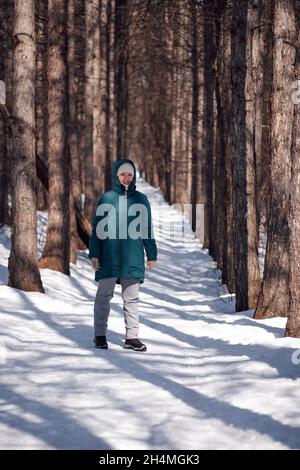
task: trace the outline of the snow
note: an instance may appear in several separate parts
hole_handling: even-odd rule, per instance
[[[252,318],[253,310],[235,313],[234,299],[221,283],[221,274],[215,263],[192,233],[187,220],[182,221],[180,213],[165,202],[159,189],[151,187],[139,178],[137,188],[146,193],[151,202],[159,253],[157,268],[147,272],[140,291],[140,338],[149,346],[146,353],[123,350],[124,326],[119,284],[112,300],[108,334],[109,350],[100,350],[93,348],[93,303],[96,291],[96,285],[86,252],[79,252],[77,265],[71,265],[71,277],[46,269],[41,271],[45,294],[24,292],[7,287],[7,263],[10,246],[10,231],[5,227],[0,229],[0,367],[1,371],[0,416],[0,449],[293,449],[299,449],[300,439],[300,339],[284,337],[285,318],[279,318],[257,321]],[[45,240],[46,214],[38,213],[39,253]],[[185,229],[185,239],[178,233],[173,237],[168,232],[168,224],[172,221]]]

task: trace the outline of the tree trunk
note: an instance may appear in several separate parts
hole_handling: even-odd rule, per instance
[[[7,148],[8,150],[7,140],[8,132],[7,128],[5,115],[0,111],[0,226],[3,224],[10,224],[9,216],[8,199],[8,155]],[[0,79],[1,81],[1,74]]]
[[[99,125],[100,139],[99,158],[100,170],[98,192],[102,193],[105,189],[105,163],[107,147],[106,138],[106,133],[109,138],[109,133],[106,129],[106,115],[109,98],[107,94],[107,67],[108,69],[107,59],[107,0],[101,0],[100,5],[100,79],[99,83],[100,99],[100,106]]]
[[[77,230],[76,217],[75,207],[74,202],[72,187],[71,183],[70,185],[69,205],[70,217],[70,262],[74,264],[76,264],[77,260],[77,251],[79,247],[79,238]],[[71,176],[71,170],[70,172],[70,178]]]
[[[233,197],[234,219],[234,253],[236,288],[236,311],[246,310],[256,306],[260,285],[260,277],[258,261],[258,241],[257,218],[255,189],[256,185],[255,160],[255,109],[256,103],[252,85],[252,50],[255,46],[252,41],[252,31],[257,25],[257,10],[255,2],[243,0],[242,2],[234,2],[233,9],[233,42],[232,59],[233,113],[233,180],[234,190]]]
[[[94,201],[98,200],[99,193],[102,188],[103,191],[103,187],[101,184],[101,174],[102,170],[101,165],[102,164],[101,157],[101,104],[101,71],[100,48],[100,37],[101,11],[100,0],[93,0],[94,12],[94,16],[96,19],[93,34],[94,51],[93,58],[93,70],[94,74],[93,87],[93,96],[94,94],[93,102],[93,156],[94,178]]]
[[[47,104],[47,19],[47,0],[40,0],[35,2],[36,13],[35,17],[36,21],[37,49],[36,66],[36,94],[35,98],[36,132],[36,151],[40,157],[45,161],[47,157],[47,143],[48,139],[47,130],[48,132],[47,124],[48,120],[47,115],[48,111]],[[48,207],[47,194],[41,182],[38,179],[37,184],[37,209],[45,211]]]
[[[289,309],[289,273],[290,269],[289,256],[289,234],[288,217],[291,177],[291,162],[290,151],[292,143],[292,136],[294,105],[291,98],[291,88],[294,78],[294,68],[295,50],[294,46],[289,44],[291,33],[294,29],[294,9],[292,0],[274,0],[273,41],[273,80],[271,146],[270,191],[270,213],[268,227],[268,235],[265,259],[263,280],[254,317],[259,318],[265,318],[277,316],[287,316]]]
[[[111,189],[112,181],[112,164],[116,146],[115,142],[114,103],[115,99],[114,80],[114,67],[113,40],[114,34],[113,1],[107,1],[106,4],[107,8],[106,13],[106,68],[106,102],[105,125],[105,147],[106,151],[105,156],[105,165],[104,169],[105,177],[105,191]]]
[[[8,214],[7,186],[6,181],[7,183],[7,173],[5,163],[7,160],[7,154],[6,135],[5,122],[1,113],[0,118],[0,225],[7,223],[6,219]]]
[[[10,127],[8,120],[9,113],[8,106],[11,113],[11,105],[10,101],[12,95],[11,91],[12,83],[12,31],[13,26],[12,22],[13,18],[13,2],[10,0],[0,0],[0,16],[3,20],[0,30],[0,78],[1,82],[0,119],[0,207],[0,225],[5,224],[10,225],[10,220],[11,216],[8,201],[10,190],[10,174],[9,161],[8,157],[11,153],[10,143],[12,139],[9,139]]]
[[[84,76],[85,98],[84,110],[85,126],[85,142],[84,165],[85,191],[84,213],[88,220],[92,220],[95,205],[94,184],[93,142],[93,119],[94,95],[93,91],[94,87],[94,64],[93,55],[94,51],[93,38],[93,33],[95,26],[95,13],[93,7],[93,0],[85,0],[85,40],[86,44],[85,59],[85,72]]]
[[[127,117],[128,105],[128,84],[127,75],[128,35],[128,28],[127,21],[128,9],[127,0],[115,0],[115,81],[115,87],[116,99],[115,103],[116,109],[116,126],[117,138],[116,143],[117,159],[127,157],[128,141]]]
[[[75,0],[68,0],[67,29],[67,50],[68,72],[68,95],[69,117],[68,140],[68,147],[70,158],[70,260],[72,263],[76,263],[79,240],[77,232],[76,223],[75,204],[81,211],[81,189],[80,166],[80,162],[78,153],[76,115],[76,98],[78,90],[76,76],[76,57],[75,50],[76,46],[75,37]]]
[[[6,184],[7,178],[5,163],[7,160],[6,130],[5,118],[0,110],[0,226],[5,223],[6,214],[8,213],[7,197],[8,189]],[[0,106],[5,105],[5,33],[4,28],[0,31]],[[3,0],[0,0],[0,17],[4,17],[4,4]]]
[[[48,7],[49,20],[48,41],[48,136],[49,198],[47,238],[42,257],[39,263],[40,267],[56,270],[68,275],[70,274],[69,267],[70,246],[69,221],[69,157],[67,149],[67,107],[66,52],[66,0],[49,0]]]
[[[191,45],[192,43],[191,54],[192,80],[192,112],[191,135],[192,151],[191,174],[191,193],[192,215],[192,228],[193,232],[196,232],[197,219],[196,218],[197,214],[198,192],[198,174],[199,170],[198,166],[199,160],[198,148],[199,144],[199,137],[198,133],[199,123],[199,75],[198,70],[199,66],[198,61],[199,60],[198,53],[198,24],[197,20],[198,16],[198,9],[193,0],[190,0],[189,4],[191,20]]]
[[[291,164],[292,164],[291,173],[290,196],[289,223],[290,233],[290,266],[289,289],[289,315],[285,332],[286,336],[300,337],[300,97],[299,90],[297,96],[292,96],[294,108],[292,131]],[[294,64],[295,68],[294,80],[299,80],[300,76],[300,7],[299,2],[294,2],[295,7],[295,24],[294,31],[295,41],[298,45],[295,51],[296,55]]]
[[[214,135],[213,131],[214,125],[213,99],[215,86],[215,74],[214,65],[216,53],[215,46],[214,18],[212,14],[212,6],[210,0],[203,0],[204,42],[204,105],[203,128],[204,138],[203,142],[205,163],[205,183],[206,201],[204,215],[204,240],[203,247],[209,249],[209,254],[214,257],[213,248],[213,167],[214,145]]]
[[[13,130],[12,169],[12,224],[11,249],[8,266],[9,273],[8,286],[22,290],[44,292],[37,264],[37,230],[36,207],[36,178],[35,155],[35,113],[34,102],[35,80],[35,56],[36,52],[35,33],[34,0],[16,0],[14,16],[14,53],[13,57],[14,65]]]
[[[81,246],[77,249],[86,249],[89,245],[89,240],[91,236],[92,230],[91,224],[84,216],[82,212],[80,207],[78,207],[74,200],[74,208],[76,216],[77,226],[77,231],[81,241]],[[48,169],[42,161],[37,154],[36,158],[37,174],[39,179],[42,183],[46,191],[50,190],[49,189],[49,182]]]
[[[215,201],[214,208],[214,236],[215,246],[214,251],[217,264],[217,268],[223,271],[224,267],[224,254],[227,250],[226,241],[227,232],[226,221],[226,195],[226,178],[223,177],[226,175],[226,132],[225,109],[225,103],[221,100],[225,97],[222,94],[222,84],[226,78],[222,66],[222,32],[221,27],[224,20],[224,10],[226,6],[225,1],[221,4],[218,4],[218,8],[216,8],[215,23],[216,46],[217,54],[216,63],[215,86],[216,119],[215,128],[215,161],[216,159],[214,174],[215,183],[214,188],[214,197]],[[227,82],[227,87],[228,86],[230,82]]]
[[[170,184],[169,195],[170,199],[169,203],[172,204],[179,203],[176,199],[177,185],[178,165],[175,163],[177,158],[179,158],[178,153],[179,137],[179,121],[181,113],[179,111],[179,101],[181,97],[179,92],[180,80],[180,74],[178,68],[174,67],[172,81],[171,99],[173,104],[172,120],[171,125],[171,147],[170,178]],[[173,63],[178,60],[178,56],[182,51],[180,48],[180,41],[182,38],[183,30],[181,26],[182,20],[182,16],[181,5],[175,4],[176,9],[175,14],[178,21],[177,22],[173,21],[172,36],[173,36],[172,53],[172,59]],[[143,126],[146,127],[146,122]]]
[[[70,125],[72,125],[72,132],[76,133],[77,156],[74,150],[75,136],[71,137],[72,145],[70,159],[71,157],[73,195],[76,207],[83,211],[85,188],[85,166],[84,164],[86,151],[85,150],[85,72],[86,41],[82,39],[85,38],[85,0],[75,0],[74,9],[74,16],[70,13],[68,18],[69,30],[69,40],[74,35],[75,46],[74,69],[70,72],[75,74],[76,82],[69,76],[69,90],[73,89],[72,94],[74,94],[74,86],[76,87],[75,104],[76,123],[72,122],[72,114],[70,114]],[[72,106],[72,98],[70,97],[69,111]],[[69,12],[73,8],[70,2],[68,6]],[[68,52],[72,56],[71,50],[72,39]],[[69,63],[72,64],[72,59],[68,59]]]
[[[232,99],[231,76],[231,49],[232,43],[231,39],[232,9],[231,2],[227,1],[222,15],[220,19],[220,45],[218,51],[217,73],[218,75],[218,87],[220,95],[219,108],[222,114],[222,124],[218,126],[223,128],[223,136],[220,145],[224,152],[225,166],[223,174],[224,182],[223,204],[225,205],[224,224],[224,240],[222,258],[222,283],[226,284],[229,292],[234,294],[235,290],[234,257],[233,256],[233,213],[232,190],[233,185],[232,176]]]
[[[266,232],[269,213],[270,182],[271,148],[271,100],[273,73],[272,66],[273,68],[273,34],[272,30],[273,8],[273,1],[262,2],[262,15],[260,21],[260,28],[255,29],[260,36],[263,46],[263,53],[260,62],[260,67],[262,70],[262,77],[259,86],[261,86],[260,92],[262,93],[261,122],[261,149],[257,163],[257,183],[258,187],[257,194],[257,203],[259,218],[259,222],[261,226],[261,232]]]

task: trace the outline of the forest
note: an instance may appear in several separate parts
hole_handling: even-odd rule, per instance
[[[287,317],[285,336],[300,337],[300,1],[294,0],[0,0],[0,225],[11,228],[11,248],[8,266],[8,286],[24,291],[44,292],[40,271],[47,268],[70,276],[70,263],[76,263],[78,250],[85,250],[89,243],[93,215],[100,194],[111,188],[111,165],[118,159],[127,157],[134,160],[142,177],[150,184],[160,189],[169,205],[177,204],[182,210],[187,203],[192,209],[192,230],[196,235],[199,228],[197,206],[204,206],[203,245],[222,272],[222,283],[235,297],[236,312],[254,309],[254,318]],[[37,255],[37,211],[48,211],[47,239],[40,260]],[[264,260],[260,266],[260,251]]]

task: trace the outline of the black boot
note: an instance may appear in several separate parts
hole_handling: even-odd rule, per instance
[[[108,349],[108,344],[106,338],[106,336],[95,336],[94,342],[95,344],[95,348],[104,349]]]
[[[143,352],[147,350],[147,349],[146,345],[141,342],[138,338],[133,338],[135,339],[126,339],[124,344],[124,348],[127,349],[132,349],[136,351],[140,351]]]

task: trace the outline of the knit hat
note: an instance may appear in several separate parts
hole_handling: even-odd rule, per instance
[[[126,163],[121,164],[119,168],[118,167],[117,176],[118,176],[122,173],[130,173],[133,177],[134,175],[134,169],[133,165],[128,162],[124,162]]]

